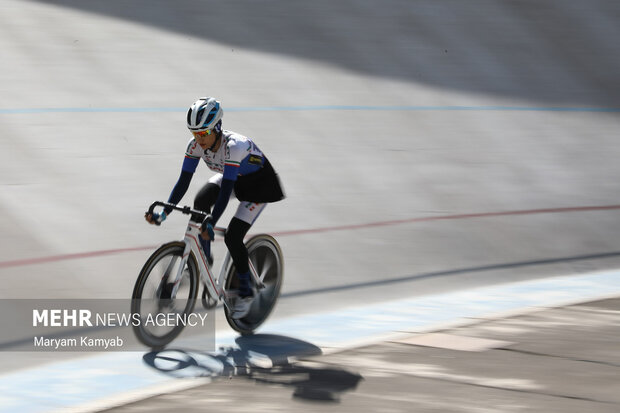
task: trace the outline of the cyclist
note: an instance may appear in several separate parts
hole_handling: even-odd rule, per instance
[[[235,196],[240,203],[226,230],[225,243],[232,257],[239,279],[239,296],[232,310],[232,317],[238,319],[246,316],[250,308],[253,297],[248,262],[248,253],[243,241],[248,231],[268,203],[277,202],[285,197],[276,172],[262,152],[251,139],[231,131],[222,130],[223,109],[220,102],[211,97],[202,97],[192,104],[187,113],[187,126],[193,135],[187,146],[180,176],[170,195],[168,202],[178,204],[186,192],[201,158],[215,174],[200,190],[194,199],[194,209],[211,213],[202,223],[202,232],[199,238],[209,263],[213,262],[210,250],[210,244],[214,237],[213,229],[226,208],[231,197]],[[162,213],[146,214],[145,219],[152,224],[158,224],[164,221],[171,210],[165,208]]]

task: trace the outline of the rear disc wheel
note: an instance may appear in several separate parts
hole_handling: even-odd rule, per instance
[[[240,319],[233,319],[227,306],[224,306],[226,318],[232,328],[242,334],[252,334],[268,317],[272,311],[279,296],[283,280],[283,256],[280,246],[272,236],[265,234],[258,234],[249,239],[246,245],[250,261],[265,286],[262,288],[253,287],[254,295],[250,310],[246,316]],[[238,290],[239,281],[234,264],[229,267],[225,284],[225,290]]]

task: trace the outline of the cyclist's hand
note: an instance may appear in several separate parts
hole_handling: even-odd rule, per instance
[[[159,225],[165,220],[167,216],[165,212],[163,212],[160,214],[156,213],[150,214],[147,212],[145,216],[146,221],[150,223],[150,224]]]
[[[213,218],[210,214],[203,221],[201,227],[201,234],[202,238],[208,241],[210,241],[214,240]]]

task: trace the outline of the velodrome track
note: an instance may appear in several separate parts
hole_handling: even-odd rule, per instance
[[[174,214],[161,228],[148,227],[141,217],[150,201],[166,198],[176,180],[189,134],[184,125],[185,108],[199,96],[212,94],[223,102],[225,127],[255,138],[280,173],[289,198],[267,208],[253,230],[276,233],[286,254],[286,284],[273,321],[286,317],[517,281],[617,268],[620,262],[618,137],[620,102],[619,6],[612,1],[570,2],[421,1],[269,2],[103,2],[3,0],[0,4],[0,124],[1,298],[125,298],[130,294],[137,272],[156,244],[181,237],[185,218]],[[77,356],[72,354],[2,352],[0,356],[5,373]],[[211,174],[202,165],[193,180],[185,204]]]

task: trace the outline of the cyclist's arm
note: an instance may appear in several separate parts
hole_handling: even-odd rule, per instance
[[[174,204],[178,204],[181,200],[187,191],[191,182],[191,180],[199,162],[199,158],[189,157],[191,156],[186,156],[184,160],[180,176],[171,193],[169,197],[168,202]],[[167,208],[163,210],[168,216],[173,209]]]

